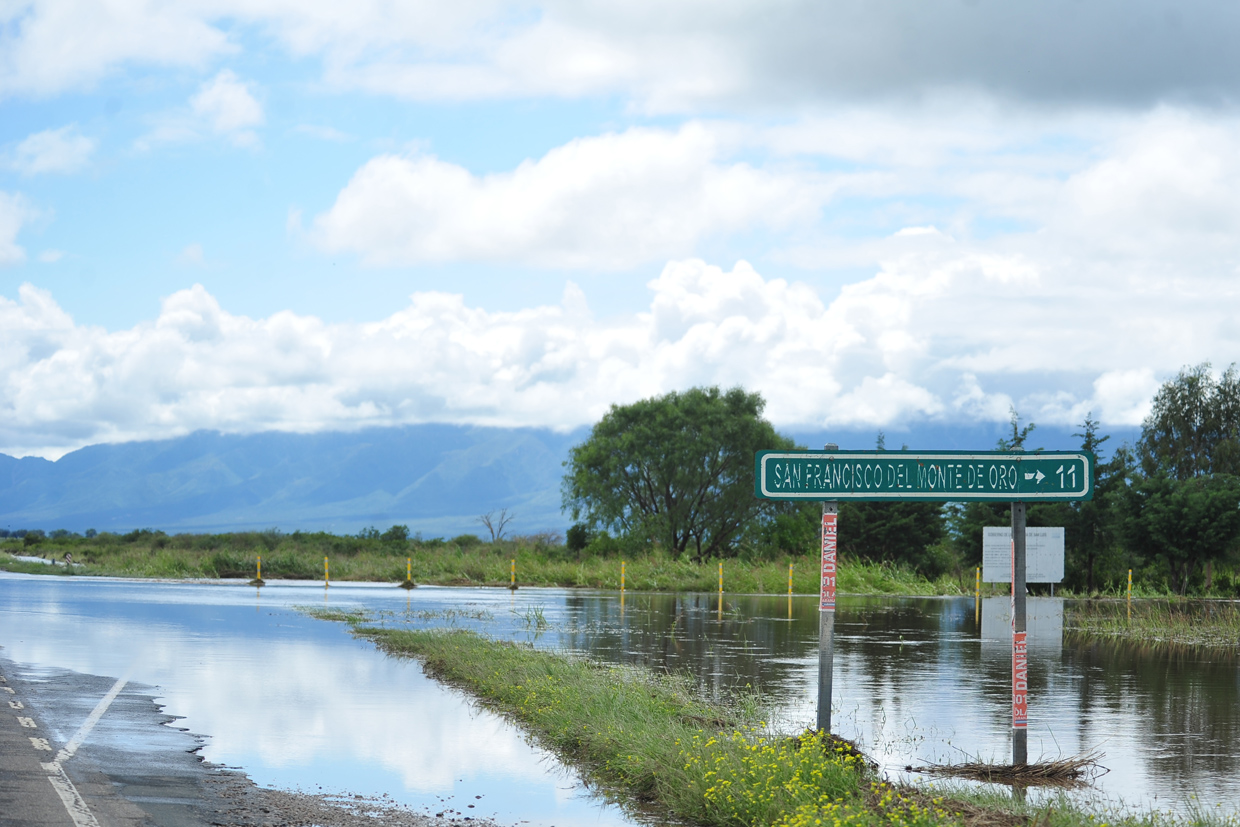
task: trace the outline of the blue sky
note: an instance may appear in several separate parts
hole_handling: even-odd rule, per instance
[[[789,430],[900,428],[1005,421],[1011,408],[1044,425],[1074,426],[1089,412],[1115,429],[1138,425],[1157,386],[1186,364],[1235,360],[1240,211],[1240,121],[1236,116],[1240,14],[1226,3],[766,3],[328,3],[27,0],[0,9],[0,453],[57,456],[87,443],[176,436],[196,429],[313,431],[430,421],[571,428],[595,421],[610,405],[696,384],[740,384],[765,394],[771,419]]]

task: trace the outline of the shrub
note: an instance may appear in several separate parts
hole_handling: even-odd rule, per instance
[[[589,543],[591,538],[588,526],[582,523],[576,523],[567,530],[566,537],[566,546],[568,550],[575,553],[579,553],[586,548]]]
[[[404,543],[408,541],[409,537],[409,530],[408,525],[394,525],[381,535],[380,539],[384,542],[393,543]]]

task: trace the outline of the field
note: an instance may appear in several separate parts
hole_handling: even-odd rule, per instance
[[[508,586],[514,559],[517,585],[619,589],[623,561],[626,589],[637,591],[717,591],[720,562],[676,559],[654,548],[630,555],[575,555],[564,547],[537,537],[483,544],[474,537],[426,541],[275,532],[169,536],[150,532],[134,532],[127,535],[103,535],[93,538],[67,538],[26,545],[16,539],[0,543],[0,568],[25,572],[164,578],[254,578],[260,556],[263,579],[323,580],[326,557],[332,580],[402,582],[410,565],[414,583],[443,585]],[[807,556],[776,559],[729,558],[723,561],[724,589],[730,593],[787,593],[791,562],[794,593],[815,594],[820,586],[816,559]],[[838,588],[847,593],[916,595],[966,593],[972,589],[971,573],[958,580],[948,575],[932,582],[909,570],[882,564],[842,561]],[[73,554],[73,568],[15,561],[4,552],[62,560],[66,552]]]

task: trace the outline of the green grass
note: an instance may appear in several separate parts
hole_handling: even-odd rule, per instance
[[[263,579],[323,580],[323,557],[329,557],[332,581],[399,582],[405,580],[406,558],[411,560],[414,582],[442,585],[507,586],[510,581],[510,563],[516,559],[518,585],[619,589],[621,557],[590,556],[577,559],[561,546],[544,544],[536,538],[495,543],[428,541],[393,542],[318,534],[243,533],[220,535],[164,535],[148,532],[42,542],[25,548],[19,541],[0,542],[0,570],[44,571],[40,564],[15,562],[2,551],[60,558],[69,550],[80,565],[73,569],[75,574],[160,578],[253,578],[261,554]],[[684,558],[678,560],[657,549],[624,557],[626,588],[633,591],[714,592],[718,587],[718,560],[700,563]],[[730,558],[724,561],[724,591],[733,594],[780,594],[788,592],[788,563],[793,562],[793,590],[800,595],[817,593],[819,576],[815,558],[804,556],[773,560]],[[857,594],[923,595],[967,593],[963,583],[948,575],[931,582],[912,571],[892,565],[842,560],[837,577],[841,592]]]
[[[1137,641],[1144,646],[1178,647],[1183,646],[1218,648],[1236,650],[1240,647],[1240,604],[1228,601],[1141,599],[1132,601],[1116,600],[1080,602],[1070,607],[1065,616],[1065,630],[1074,635],[1098,638],[1114,638]]]
[[[416,631],[355,627],[356,633],[371,640],[388,653],[419,657],[430,675],[463,688],[500,712],[517,720],[541,742],[584,770],[589,780],[636,809],[658,816],[707,825],[809,825],[823,818],[842,825],[924,825],[953,823],[956,819],[943,804],[880,782],[857,753],[843,744],[825,743],[809,731],[793,739],[767,733],[755,696],[738,695],[729,703],[705,701],[689,678],[596,663],[460,631]]]
[[[463,689],[485,705],[521,724],[535,739],[581,771],[585,778],[610,798],[653,818],[714,827],[811,827],[960,825],[964,827],[1236,827],[1236,818],[1204,811],[1179,818],[1160,813],[1126,814],[1090,812],[1062,797],[1043,807],[1014,801],[1009,793],[949,786],[939,795],[882,781],[862,755],[844,741],[826,741],[808,731],[792,737],[771,732],[763,721],[759,697],[741,693],[723,701],[704,699],[690,677],[599,663],[522,644],[492,640],[467,631],[390,629],[363,626],[364,620],[344,615],[357,635],[371,640],[388,654],[418,658],[429,675]]]

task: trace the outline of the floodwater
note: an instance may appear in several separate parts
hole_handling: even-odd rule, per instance
[[[717,595],[640,594],[547,589],[496,590],[423,587],[409,593],[384,585],[274,583],[261,590],[235,584],[189,584],[0,575],[0,656],[37,667],[118,676],[151,685],[179,724],[207,738],[204,758],[243,769],[260,785],[381,795],[436,813],[449,804],[470,814],[544,825],[631,824],[622,811],[591,796],[573,773],[527,742],[516,728],[423,676],[415,663],[385,657],[340,624],[311,620],[294,607],[366,608],[379,623],[425,627],[454,626],[587,654],[597,659],[691,672],[713,693],[751,686],[773,707],[773,726],[790,732],[814,723],[818,616],[813,598]],[[1030,598],[1030,757],[1059,758],[1099,751],[1108,771],[1080,796],[1102,805],[1186,812],[1194,808],[1240,813],[1240,755],[1240,668],[1234,653],[1201,653],[1063,638],[1063,600]],[[923,776],[904,774],[905,765],[1010,759],[1010,641],[1006,599],[843,597],[837,613],[833,729],[860,742],[889,775],[926,783]]]

